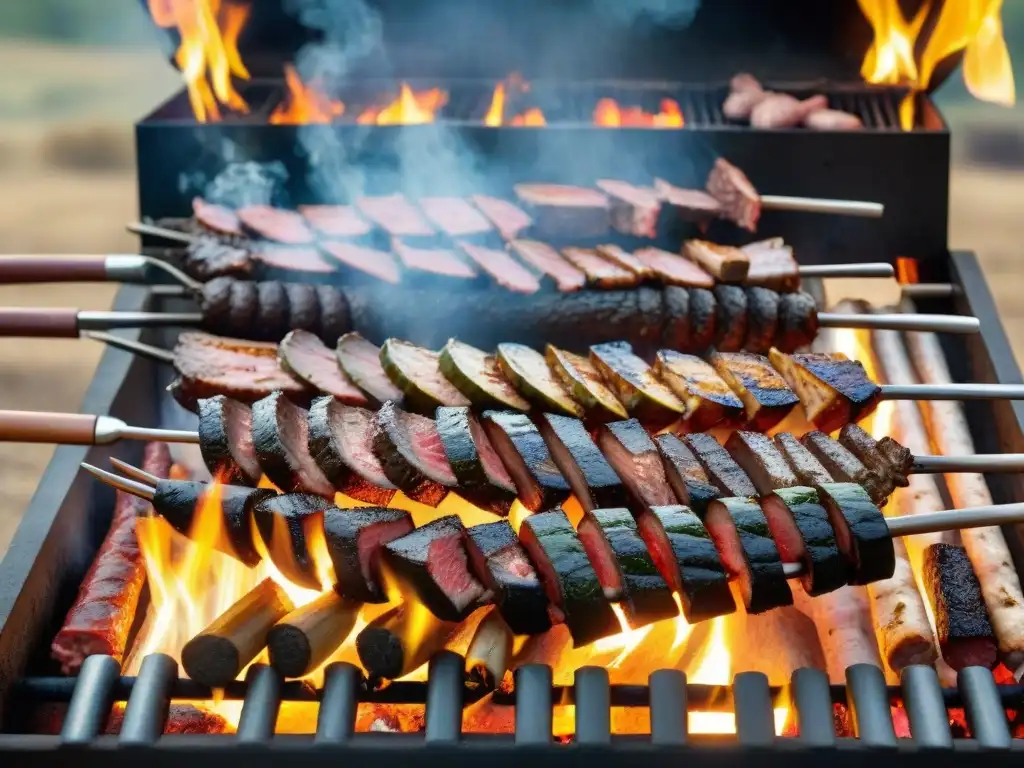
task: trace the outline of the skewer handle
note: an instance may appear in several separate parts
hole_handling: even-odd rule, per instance
[[[0,336],[7,337],[51,338],[75,338],[79,337],[78,310],[66,308],[28,308],[8,307],[0,309]]]
[[[818,313],[819,325],[823,327],[933,332],[964,334],[980,333],[980,322],[977,318],[952,315],[905,314],[860,314]]]
[[[1024,400],[1024,385],[968,383],[942,384],[882,385],[882,397],[889,400],[960,401],[989,400]]]
[[[1024,454],[998,454],[953,456],[929,455],[915,456],[910,472],[917,474],[974,473],[1005,473],[1024,472]]]
[[[29,256],[0,256],[0,284],[58,283],[65,282],[99,282],[107,280],[106,262],[108,257],[101,255],[51,255]]]
[[[28,443],[48,443],[74,445],[95,445],[97,416],[89,414],[13,411],[3,409],[0,413],[0,441]]]
[[[881,218],[884,214],[884,205],[880,203],[863,201],[813,198],[771,195],[761,195],[762,208],[767,210],[794,211],[871,218]]]

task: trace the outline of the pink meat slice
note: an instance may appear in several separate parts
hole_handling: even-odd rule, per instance
[[[781,559],[785,562],[796,563],[803,562],[807,554],[805,544],[802,536],[791,513],[784,503],[776,495],[770,495],[761,499],[760,504],[779,552]]]
[[[325,237],[344,238],[357,238],[369,234],[373,228],[372,224],[359,215],[354,206],[346,205],[311,205],[299,207],[299,211],[311,227]]]
[[[500,285],[514,292],[529,294],[537,292],[541,287],[540,282],[535,275],[524,267],[505,251],[476,245],[463,241],[459,241],[458,245],[475,264],[488,274]]]
[[[471,279],[476,276],[475,270],[461,260],[450,250],[412,247],[396,238],[392,242],[393,249],[406,269],[419,272],[458,278]]]
[[[658,572],[673,591],[678,592],[682,589],[682,584],[679,564],[677,560],[670,541],[661,521],[655,513],[648,509],[635,516],[638,532],[652,558]]]
[[[704,521],[706,527],[719,553],[724,568],[731,574],[749,583],[750,577],[738,532],[727,508],[723,504],[711,503],[708,508]]]
[[[316,335],[303,331],[291,331],[282,344],[282,352],[288,365],[298,376],[323,392],[334,396],[346,404],[364,406],[368,404],[367,398],[340,368],[335,353],[324,345]]]
[[[195,197],[192,201],[192,209],[197,222],[206,229],[219,234],[240,237],[244,234],[238,216],[231,210],[222,206],[206,202],[202,197]]]
[[[614,552],[597,523],[588,516],[584,516],[577,529],[577,533],[586,552],[588,558],[595,571],[607,599],[614,601],[622,598],[622,578]]]
[[[414,236],[428,237],[434,235],[435,231],[421,214],[418,209],[400,193],[387,196],[357,198],[356,205],[362,214],[392,236]]]
[[[290,245],[303,245],[313,243],[316,239],[314,234],[307,226],[301,215],[295,212],[264,205],[245,206],[236,212],[243,227],[266,239]]]
[[[414,453],[421,470],[429,471],[431,479],[450,487],[456,486],[457,482],[441,441],[434,420],[417,414],[402,412],[401,419],[409,440],[410,448]]]
[[[492,231],[491,225],[485,216],[465,199],[456,197],[427,197],[419,200],[419,204],[424,213],[433,224],[450,237],[460,237],[484,234]]]
[[[490,440],[487,436],[486,431],[477,418],[471,414],[469,418],[470,433],[478,453],[479,458],[485,472],[492,482],[512,490],[515,486],[509,473]]]
[[[653,189],[640,187],[618,180],[601,179],[596,182],[598,188],[610,197],[613,225],[621,232],[641,237],[656,238],[661,206],[661,201],[658,195]]]
[[[521,200],[532,205],[541,206],[551,206],[597,208],[607,207],[609,203],[608,198],[600,191],[583,187],[554,184],[530,184],[515,184],[515,192]]]
[[[331,274],[336,272],[336,267],[323,257],[315,248],[305,247],[287,247],[260,245],[252,254],[253,259],[273,269],[320,274]]]
[[[361,572],[366,583],[371,589],[375,589],[381,582],[381,572],[380,568],[381,552],[383,545],[409,533],[413,530],[412,519],[407,517],[397,521],[376,523],[366,526],[359,532],[357,544]]]
[[[461,532],[457,531],[447,535],[437,537],[428,545],[427,571],[429,575],[460,612],[464,610],[481,597],[485,590],[482,584],[471,574]]]
[[[334,487],[316,463],[309,450],[308,427],[308,411],[282,398],[278,410],[279,419],[278,428],[280,440],[287,454],[287,461],[294,474],[299,476],[302,490],[329,498],[333,498],[335,491]]]
[[[710,289],[714,286],[714,278],[691,261],[683,256],[653,247],[638,249],[634,254],[643,264],[663,282],[672,285]]]
[[[276,390],[280,390],[291,396],[300,396],[309,393],[306,385],[280,369],[277,357],[277,345],[273,344],[218,337],[199,332],[186,332],[179,335],[174,351],[176,367],[181,378],[192,380],[198,392],[226,395],[247,402],[259,399]]]
[[[225,432],[232,448],[231,456],[248,478],[258,479],[262,473],[252,439],[252,413],[250,408],[244,404],[231,400],[226,400],[224,405],[225,423]]]
[[[546,276],[554,281],[558,290],[562,292],[572,292],[583,288],[586,282],[586,277],[583,272],[575,267],[563,258],[557,251],[547,244],[538,241],[524,240],[516,240],[511,244],[515,253],[538,273]]]
[[[654,189],[663,202],[674,208],[678,214],[685,220],[704,221],[715,218],[721,215],[721,203],[707,191],[681,188],[657,178],[654,183]]]
[[[339,339],[339,360],[343,358],[347,373],[365,389],[370,395],[381,403],[389,401],[402,402],[404,394],[393,384],[380,363],[380,348],[356,333],[349,333]]]
[[[514,240],[533,225],[533,220],[527,213],[512,203],[498,198],[480,195],[473,195],[471,200],[494,226],[506,241]]]
[[[373,451],[372,444],[375,414],[365,409],[352,406],[346,406],[341,409],[340,416],[341,426],[334,431],[339,440],[339,449],[346,465],[367,481],[382,488],[394,488],[393,484],[388,480],[379,461]]]
[[[607,429],[601,429],[598,435],[598,445],[631,494],[644,509],[678,503],[668,482],[663,463],[652,441],[650,449],[631,451]]]
[[[371,276],[392,284],[398,284],[401,279],[401,269],[396,258],[390,253],[349,243],[326,241],[320,244],[326,253],[346,266],[363,272]]]

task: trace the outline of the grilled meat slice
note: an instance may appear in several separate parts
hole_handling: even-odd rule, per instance
[[[314,286],[307,283],[285,283],[284,287],[288,297],[289,313],[289,328],[310,331],[314,331],[318,325],[319,317],[319,306],[317,294]]]
[[[538,415],[536,422],[555,463],[568,482],[574,494],[585,511],[601,508],[621,506],[626,503],[626,490],[621,480],[596,445],[582,422],[573,418],[546,413]]]
[[[385,474],[392,483],[414,500],[435,508],[456,484],[456,478],[447,459],[434,421],[419,415],[405,412],[389,402],[382,405],[377,412],[373,432],[373,448]]]
[[[419,205],[426,217],[442,232],[452,238],[479,236],[489,234],[493,230],[486,217],[466,199],[455,197],[427,197],[419,199]]]
[[[202,294],[198,299],[204,326],[220,334],[228,332],[231,326],[231,299],[232,289],[237,279],[230,277],[216,277],[203,285]],[[271,282],[271,284],[281,286],[278,282]]]
[[[373,225],[360,215],[353,205],[308,205],[298,207],[298,211],[302,215],[309,226],[323,237],[344,239],[365,237],[373,231]]]
[[[413,532],[415,527],[410,514],[404,510],[379,507],[364,507],[348,509],[329,508],[324,515],[324,530],[327,548],[336,578],[335,590],[342,596],[359,602],[380,603],[388,601],[382,586],[380,563],[384,544]]]
[[[667,583],[659,573],[630,512],[624,508],[609,508],[588,511],[579,523],[577,533],[595,570],[607,599],[620,602],[630,627],[639,627],[677,615],[678,611]]]
[[[720,203],[723,217],[729,219],[739,226],[752,232],[756,231],[761,212],[761,201],[760,196],[745,174],[738,168],[722,158],[717,158],[707,180],[707,191]]]
[[[744,344],[747,334],[748,318],[747,295],[741,286],[720,284],[715,286],[714,291],[716,303],[716,348],[722,352],[735,352],[744,348]]]
[[[508,471],[517,489],[520,502],[533,512],[554,507],[567,498],[571,491],[571,486],[555,465],[547,446],[537,427],[526,414],[510,412],[486,411],[483,415],[483,427],[492,445]]]
[[[258,312],[258,292],[254,281],[232,281],[229,293],[225,327],[216,329],[222,331],[224,336],[242,338],[247,337],[255,324]]]
[[[844,425],[839,434],[839,441],[842,446],[855,455],[868,470],[878,476],[888,479],[894,487],[908,487],[909,482],[905,472],[911,468],[908,463],[899,467],[903,472],[898,471],[879,449],[879,442],[857,424],[852,423]],[[900,445],[889,438],[896,446]],[[899,446],[903,451],[910,452]]]
[[[507,241],[515,240],[533,226],[533,220],[529,215],[513,204],[507,201],[482,195],[473,195],[471,200],[498,231],[503,239]]]
[[[911,451],[892,438],[887,436],[878,441],[877,446],[878,450],[893,469],[885,475],[896,485],[902,487],[904,482],[913,469],[914,457]]]
[[[858,585],[891,578],[895,569],[895,555],[892,539],[882,514],[863,487],[854,482],[822,483],[817,488],[820,501],[825,506],[841,552],[847,561],[849,569],[848,583]]]
[[[767,431],[776,425],[789,414],[799,401],[784,379],[773,369],[767,356],[748,353],[716,353],[710,354],[710,362],[743,403],[748,426],[752,431]]]
[[[782,454],[800,482],[800,485],[815,487],[822,483],[832,482],[833,478],[813,454],[792,433],[784,432],[776,435],[774,439],[775,445]]]
[[[677,498],[694,511],[698,516],[703,516],[710,501],[722,495],[719,489],[711,483],[703,467],[693,452],[677,435],[670,433],[655,436],[654,440],[661,455],[667,479]]]
[[[783,563],[763,512],[755,500],[748,498],[721,498],[710,503],[704,522],[719,552],[723,564],[729,573],[737,577],[747,613],[754,614],[793,604],[793,597],[783,569]]]
[[[711,221],[720,216],[722,210],[721,203],[706,191],[681,188],[661,179],[656,178],[654,182],[654,189],[662,201],[663,209],[667,209],[668,214],[671,218],[681,221],[703,224]]]
[[[247,250],[207,239],[188,245],[185,251],[183,266],[187,274],[200,281],[206,281],[213,278],[229,276],[241,279],[250,278],[257,263]]]
[[[387,505],[398,490],[387,478],[380,463],[373,452],[372,442],[374,414],[362,408],[344,405],[331,396],[323,396],[313,401],[309,414],[309,451],[318,466],[337,491],[358,500],[377,505]]]
[[[612,226],[622,234],[653,239],[657,237],[661,205],[661,201],[654,189],[638,187],[623,181],[602,179],[596,182],[596,186],[607,195],[610,202],[610,218]]]
[[[770,240],[749,244],[741,248],[747,255],[750,265],[744,284],[748,286],[758,286],[781,292],[798,291],[801,282],[798,263],[794,257],[792,248],[784,244],[780,238],[774,238]]]
[[[346,296],[336,287],[327,285],[316,285],[315,289],[319,308],[319,321],[318,334],[321,339],[329,343],[336,343],[339,337],[348,331],[352,326],[350,310]]]
[[[257,282],[257,298],[259,335],[269,341],[275,341],[280,339],[290,331],[290,311],[287,292],[282,282],[269,280]]]
[[[276,392],[252,405],[252,441],[261,467],[273,484],[285,493],[301,491],[333,499],[335,489],[311,455],[308,444],[308,412],[285,398],[281,393]]]
[[[835,431],[845,424],[856,421],[874,410],[881,395],[881,388],[870,380],[863,365],[844,356],[813,353],[787,355],[774,347],[770,354],[772,364],[798,395],[808,419],[825,433]]]
[[[459,240],[458,245],[468,258],[481,270],[486,273],[499,285],[508,290],[516,293],[533,294],[541,289],[541,283],[537,277],[505,251],[473,244]]]
[[[327,588],[330,584],[322,584],[310,545],[310,539],[317,535],[315,531],[322,531],[325,511],[333,508],[331,502],[317,495],[301,493],[288,493],[283,495],[273,495],[259,502],[252,510],[255,524],[270,560],[283,576],[295,584],[309,589],[320,590]]]
[[[251,257],[255,262],[261,274],[267,277],[308,281],[330,280],[337,272],[337,266],[312,246],[287,246],[268,243],[257,243],[252,246]]]
[[[622,267],[598,254],[596,250],[574,247],[567,247],[561,250],[564,259],[585,274],[588,286],[605,289],[632,288],[639,284],[640,278],[634,272]]]
[[[436,413],[436,427],[447,458],[458,483],[459,495],[481,508],[506,517],[516,497],[516,488],[509,474],[486,435],[482,426],[468,407],[439,407]]]
[[[722,112],[729,120],[740,121],[748,121],[754,108],[767,97],[766,93],[758,87],[740,90],[732,90],[722,106]]]
[[[637,260],[641,262],[651,275],[664,284],[685,287],[693,287],[711,289],[714,285],[714,279],[698,265],[678,254],[653,247],[646,247],[636,251],[634,255]]]
[[[348,242],[324,241],[320,245],[323,251],[346,267],[373,278],[395,285],[401,282],[402,270],[396,257],[389,252],[382,251]]]
[[[360,213],[392,237],[430,238],[435,235],[435,231],[421,214],[418,209],[401,194],[375,197],[364,197],[356,199],[356,205]]]
[[[602,244],[596,246],[595,250],[600,257],[634,274],[639,280],[645,280],[654,277],[649,268],[634,254],[615,244]]]
[[[764,129],[773,129],[792,128],[798,126],[811,114],[816,111],[827,108],[828,104],[827,98],[822,95],[816,95],[804,100],[798,99],[788,94],[770,92],[754,106],[751,112],[750,121],[752,127]]]
[[[812,487],[795,486],[776,489],[774,493],[766,494],[761,501],[762,508],[783,561],[801,563],[806,567],[800,581],[808,595],[817,596],[838,589],[846,584],[847,566],[839,547],[827,512],[820,502],[816,492]]]
[[[630,414],[657,428],[664,427],[682,417],[686,411],[686,406],[671,390],[656,377],[650,366],[633,352],[631,345],[625,342],[614,342],[591,346],[589,357],[610,388],[615,392]]]
[[[197,223],[204,229],[215,234],[240,238],[244,236],[239,219],[235,212],[225,207],[207,202],[202,197],[193,197],[192,204],[193,214]]]
[[[548,598],[533,566],[510,524],[506,520],[469,527],[466,545],[474,574],[492,594],[502,617],[516,635],[531,635],[545,632],[552,626],[548,611]]]
[[[619,623],[606,598],[597,575],[587,556],[586,552],[570,522],[561,508],[526,517],[519,532],[521,541],[535,566],[551,605],[554,623],[563,618],[577,647],[620,631]]]
[[[657,506],[636,517],[637,528],[658,570],[671,589],[680,595],[684,615],[688,623],[695,623],[735,612],[736,607],[728,582],[728,577],[711,537],[698,516],[684,505]]]
[[[380,362],[390,381],[403,392],[407,406],[425,413],[433,413],[438,406],[456,406],[469,405],[470,401],[466,398],[445,378],[440,369],[440,353],[394,338],[385,340],[380,352]]]
[[[403,594],[408,595],[407,590],[413,591],[420,602],[442,621],[460,621],[475,609],[487,590],[470,571],[465,544],[465,529],[458,515],[450,515],[437,519],[385,544],[383,548],[384,561],[398,578]]]
[[[334,396],[346,404],[364,406],[368,405],[368,400],[339,366],[336,355],[322,343],[317,336],[306,331],[296,330],[288,333],[279,345],[279,361],[282,367],[313,388]]]
[[[932,607],[942,657],[953,669],[958,671],[968,666],[983,666],[992,670],[998,662],[998,648],[983,598],[980,585],[964,548],[941,543],[928,545],[924,554],[923,579]]]
[[[704,431],[721,422],[734,423],[741,419],[744,405],[709,363],[697,356],[684,354],[669,350],[661,350],[657,354],[653,370],[656,376],[666,383],[685,405],[685,419],[691,431]]]
[[[426,248],[414,247],[397,238],[392,238],[392,250],[398,257],[407,275],[416,278],[456,280],[473,280],[476,276],[476,271],[460,259],[450,250],[438,248]]]
[[[760,354],[766,354],[772,348],[777,334],[779,299],[779,294],[774,291],[765,288],[754,286],[745,288],[747,312],[746,335],[743,347],[748,351]]]
[[[252,416],[250,407],[222,395],[198,400],[199,429],[199,440],[202,457],[214,480],[227,485],[237,484],[253,486],[259,481],[262,473],[253,443],[251,430]]]
[[[791,352],[808,345],[817,337],[818,329],[817,308],[813,297],[801,290],[780,295],[776,347],[785,352]]]
[[[601,425],[598,431],[597,442],[603,453],[631,495],[638,507],[644,509],[676,503],[675,499],[657,448],[643,426],[635,419]]]
[[[316,240],[314,233],[309,229],[301,215],[295,212],[263,205],[253,205],[238,209],[237,216],[244,230],[264,239],[289,245],[308,245]]]
[[[586,275],[567,261],[552,247],[539,241],[518,239],[512,241],[510,245],[514,253],[530,268],[538,275],[546,277],[552,281],[559,292],[572,292],[582,289],[587,281]]]
[[[690,350],[702,352],[712,346],[716,337],[716,304],[714,294],[709,290],[698,288],[690,288],[689,293],[689,313],[691,337]]]
[[[531,213],[538,236],[557,239],[594,238],[606,235],[610,226],[609,200],[602,192],[589,188],[552,184],[517,184],[514,188],[518,199]]]
[[[690,317],[690,303],[689,292],[696,289],[687,289],[676,286],[665,286],[662,291],[665,318],[662,333],[662,344],[669,349],[690,349],[692,333]]]
[[[804,118],[803,124],[807,129],[822,131],[856,131],[863,130],[864,124],[858,116],[844,111],[829,109],[816,109]]]
[[[718,281],[726,283],[742,283],[745,279],[749,269],[749,257],[741,249],[731,246],[721,245],[707,241],[694,239],[684,242],[682,254]]]
[[[451,383],[476,406],[503,408],[526,411],[530,408],[530,403],[520,396],[501,371],[495,357],[469,345],[450,339],[440,353],[440,370]]]
[[[697,458],[712,484],[718,487],[722,494],[731,497],[751,498],[757,496],[757,491],[751,480],[723,446],[718,443],[709,433],[691,433],[681,438]]]
[[[358,388],[368,395],[378,404],[389,401],[401,404],[404,396],[401,390],[394,386],[382,367],[380,360],[380,349],[356,332],[349,332],[338,339],[336,351],[337,360],[342,370]]]
[[[545,358],[551,370],[555,372],[574,400],[583,406],[588,417],[603,421],[629,418],[626,409],[601,378],[600,374],[590,359],[557,348],[549,344],[546,349]]]
[[[531,348],[518,344],[498,344],[497,357],[499,368],[525,398],[538,406],[581,418],[584,414],[583,408],[573,400],[568,391],[555,376],[542,355]]]
[[[724,447],[750,479],[760,496],[766,496],[779,489],[792,487],[800,485],[799,480],[771,439],[762,433],[742,431],[735,431],[727,440]]]
[[[816,431],[805,434],[801,441],[806,448],[814,455],[833,479],[841,483],[854,483],[864,488],[872,500],[878,503],[884,503],[893,490],[892,485],[885,476],[878,475],[866,468],[855,455],[829,436],[821,432]]]

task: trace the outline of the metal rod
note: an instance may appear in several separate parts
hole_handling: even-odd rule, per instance
[[[322,744],[342,744],[349,741],[354,733],[362,675],[359,668],[347,662],[336,662],[328,666],[325,672],[325,679],[322,698],[318,713],[315,742]]]
[[[521,666],[515,672],[515,743],[521,745],[531,744],[536,745],[550,743],[553,739],[552,725],[553,721],[552,704],[553,675],[551,667],[545,664],[532,663]]]
[[[890,314],[858,314],[818,313],[817,317],[820,327],[893,330],[900,331],[923,331],[964,334],[980,333],[980,322],[977,318],[951,315],[907,314],[896,313]]]
[[[910,472],[917,474],[978,473],[1011,473],[1024,471],[1024,454],[968,454],[959,456],[925,455],[915,456]]]
[[[160,363],[174,364],[175,358],[172,351],[160,348],[134,340],[99,331],[87,331],[83,335],[88,338],[150,359]]]
[[[172,241],[189,245],[200,242],[202,238],[197,236],[171,229],[157,226],[141,222],[132,222],[126,225],[126,229],[131,233],[139,235],[157,237]]]
[[[874,202],[772,195],[761,195],[762,208],[766,210],[793,211],[871,218],[881,218],[884,214],[884,204]]]
[[[173,685],[177,678],[178,666],[176,661],[168,655],[158,653],[149,655],[144,659],[131,694],[126,705],[119,738],[120,743],[124,745],[143,745],[155,743],[162,734],[168,715]]]
[[[915,746],[930,748],[952,748],[953,740],[949,725],[949,717],[943,700],[940,683],[937,674],[933,668],[923,665],[911,665],[901,670],[900,681],[904,696],[904,703],[910,724],[911,733]]]
[[[948,510],[918,515],[885,518],[891,537],[906,536],[970,528],[996,526],[1019,523],[1024,519],[1024,503],[1013,503],[1009,504],[983,506],[956,510]]]
[[[154,487],[162,479],[144,470],[115,457],[110,457],[111,464],[117,469],[129,477]]]
[[[116,489],[147,500],[153,500],[155,493],[155,489],[142,483],[119,476],[84,462],[79,465],[85,470],[104,483]]]
[[[934,283],[928,284],[923,283],[919,284],[905,284],[901,285],[901,291],[904,298],[911,299],[944,298],[949,298],[958,294],[959,290],[955,285],[943,283]]]
[[[455,743],[460,739],[461,733],[465,659],[461,656],[450,651],[440,651],[431,658],[429,665],[425,714],[425,742],[430,743]]]
[[[173,298],[184,297],[188,295],[188,291],[184,286],[178,285],[158,285],[150,285],[150,291],[153,296],[157,296]]]
[[[736,675],[733,680],[733,705],[735,713],[737,739],[742,746],[754,747],[771,745],[775,738],[773,707],[768,677],[761,672],[743,672]]]
[[[580,745],[607,745],[611,743],[610,698],[610,684],[608,671],[604,667],[585,666],[575,670],[574,681],[574,700],[576,709],[575,726],[575,742]]]
[[[650,703],[651,740],[654,745],[684,745],[688,739],[687,694],[686,676],[682,671],[673,669],[660,669],[649,675]]]
[[[799,267],[798,272],[802,278],[895,278],[895,270],[894,265],[884,262],[864,263],[805,265]]]
[[[146,428],[126,425],[119,436],[123,439],[128,439],[148,441],[161,441],[173,443],[187,443],[198,444],[200,441],[198,432],[185,430],[176,430],[157,428]]]
[[[982,400],[1024,400],[1024,385],[1007,384],[951,383],[949,384],[891,384],[881,385],[881,397],[888,400],[922,400],[926,401],[937,400],[967,401]]]
[[[81,331],[101,331],[119,328],[163,327],[174,326],[200,326],[203,320],[203,314],[196,312],[171,313],[136,311],[79,311],[78,316],[78,326]]]
[[[824,671],[812,668],[802,668],[794,671],[791,678],[791,695],[796,715],[800,742],[809,747],[829,747],[835,745],[835,736],[828,675]]]
[[[81,667],[75,688],[61,728],[61,738],[64,744],[88,744],[98,735],[110,713],[114,697],[114,688],[120,676],[120,666],[115,658],[108,656],[95,655],[86,658]]]

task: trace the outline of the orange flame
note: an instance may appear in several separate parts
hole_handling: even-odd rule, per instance
[[[438,111],[447,103],[448,95],[445,91],[436,88],[416,93],[407,83],[401,83],[399,95],[390,103],[383,107],[368,107],[356,118],[359,124],[395,125],[400,124],[422,124],[434,122]]]
[[[185,80],[194,116],[198,122],[218,121],[222,118],[221,105],[236,113],[248,113],[248,105],[234,87],[233,78],[249,79],[249,73],[241,59],[237,45],[239,36],[249,16],[250,5],[216,0],[147,0],[151,15],[158,27],[178,29],[181,40],[176,56],[176,62]]]
[[[499,127],[506,124],[517,127],[537,127],[546,125],[546,120],[541,108],[532,107],[506,121],[505,114],[507,103],[507,92],[512,91],[517,91],[521,93],[529,92],[530,86],[523,78],[516,73],[512,73],[503,81],[498,83],[495,87],[489,107],[483,119],[484,124],[491,127]]]
[[[671,99],[662,99],[660,105],[660,111],[655,114],[647,113],[642,107],[634,106],[622,107],[612,98],[603,98],[598,101],[594,111],[593,122],[598,125],[608,127],[683,128],[685,123],[682,112],[677,102]]]
[[[342,102],[330,99],[323,94],[315,84],[304,84],[293,65],[287,64],[284,69],[287,92],[285,98],[274,111],[270,118],[270,124],[300,124],[327,123],[344,114],[346,106]]]

